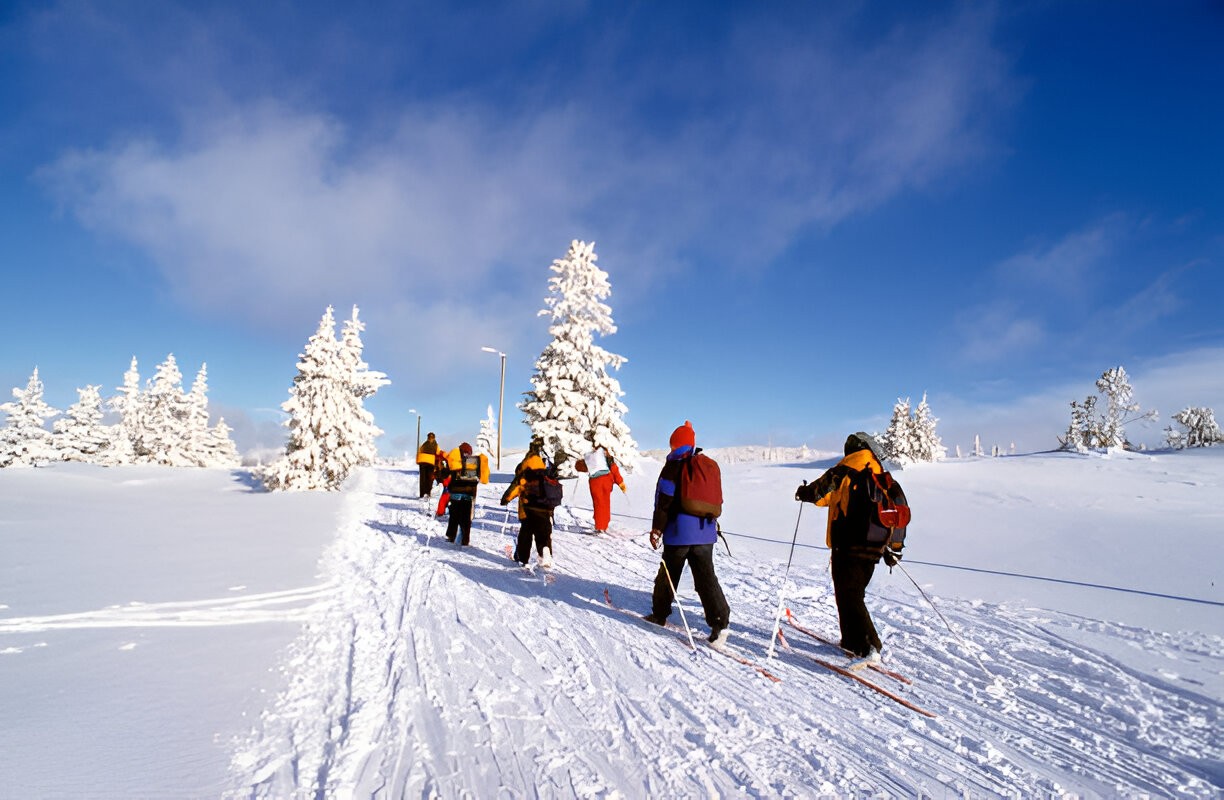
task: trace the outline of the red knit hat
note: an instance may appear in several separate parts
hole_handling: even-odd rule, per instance
[[[676,428],[671,435],[669,441],[669,445],[672,450],[685,446],[691,447],[695,446],[695,434],[691,422],[686,420],[683,426]]]

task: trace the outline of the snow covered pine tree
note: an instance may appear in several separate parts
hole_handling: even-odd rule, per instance
[[[936,431],[937,418],[932,415],[925,392],[922,400],[912,416],[908,399],[897,401],[887,430],[881,437],[885,458],[904,466],[912,463],[935,462],[945,458],[946,449]]]
[[[113,432],[111,427],[103,424],[102,400],[99,385],[88,385],[77,389],[79,400],[67,409],[65,416],[54,423],[54,444],[61,460],[100,464],[112,463],[110,454]]]
[[[382,373],[369,371],[361,356],[362,347],[359,334],[363,327],[357,320],[357,308],[345,328],[343,344],[336,339],[333,308],[329,306],[300,358],[290,397],[281,407],[288,413],[289,440],[285,455],[269,466],[263,473],[264,485],[271,490],[335,490],[340,488],[353,468],[372,462],[375,453],[373,440],[381,431],[374,425],[372,415],[363,408],[362,400],[388,382]]]
[[[44,386],[35,367],[25,389],[13,388],[14,401],[0,405],[0,410],[8,415],[7,424],[0,432],[0,467],[19,465],[28,467],[58,459],[51,431],[45,427],[45,422],[61,412],[46,403],[43,399]]]
[[[1213,409],[1205,407],[1189,407],[1173,415],[1172,419],[1184,428],[1184,432],[1171,427],[1166,429],[1166,439],[1169,446],[1174,449],[1204,447],[1224,443],[1224,434],[1216,422]]]
[[[605,447],[615,460],[629,472],[637,457],[637,445],[622,418],[627,412],[619,382],[609,374],[608,368],[618,369],[627,360],[594,344],[594,335],[607,336],[616,332],[609,306],[602,302],[611,292],[607,273],[597,267],[594,244],[573,240],[565,258],[553,261],[546,307],[538,315],[551,317],[550,334],[554,337],[536,360],[531,389],[519,405],[533,434],[543,439],[547,453],[563,452],[570,456],[566,469],[590,450],[592,445]]]
[[[481,421],[476,443],[476,452],[491,457],[496,454],[497,432],[497,424],[492,405],[488,405],[486,418]]]
[[[1086,453],[1089,449],[1133,448],[1126,437],[1125,425],[1138,420],[1156,420],[1157,414],[1156,410],[1140,413],[1140,405],[1133,401],[1133,391],[1127,374],[1122,365],[1104,372],[1096,383],[1097,391],[1106,397],[1106,410],[1099,418],[1094,414],[1098,399],[1090,394],[1082,404],[1071,401],[1072,419],[1066,434],[1060,441],[1062,449]]]

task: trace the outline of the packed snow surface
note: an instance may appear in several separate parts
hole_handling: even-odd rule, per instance
[[[816,662],[846,663],[842,654],[786,625],[773,658],[766,657],[780,593],[800,624],[836,639],[837,626],[823,543],[824,511],[793,502],[794,488],[836,461],[818,456],[799,464],[724,458],[728,544],[715,559],[732,615],[732,658],[703,644],[707,630],[687,575],[668,631],[642,622],[658,560],[644,536],[658,461],[645,461],[628,477],[629,496],[616,495],[610,535],[593,536],[585,483],[570,481],[554,536],[555,568],[520,569],[505,555],[518,524],[497,502],[508,476],[481,488],[472,547],[448,543],[410,468],[362,470],[339,494],[265,494],[242,472],[72,465],[0,472],[0,681],[5,688],[5,723],[0,729],[1,795],[16,797],[960,797],[964,796],[1219,797],[1224,790],[1220,700],[1224,693],[1224,588],[1218,584],[1218,541],[1224,530],[1224,449],[1173,454],[1041,455],[945,462],[897,472],[915,509],[903,571],[878,568],[867,598],[885,644],[885,665],[912,683],[867,670],[864,678],[935,716],[926,716]]]

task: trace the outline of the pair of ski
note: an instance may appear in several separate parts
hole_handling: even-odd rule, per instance
[[[781,679],[759,664],[743,656],[725,644],[718,645],[708,642],[709,649],[740,664],[751,668],[763,677],[777,684]],[[616,605],[611,598],[609,590],[604,588],[604,602],[607,607],[632,617],[647,626],[661,628],[675,634],[683,647],[688,648],[692,646],[689,636],[685,631],[668,625],[660,626],[655,623],[645,620],[641,615]]]
[[[841,666],[811,654],[805,654],[816,663],[832,671],[850,678],[905,707],[930,718],[937,718],[936,714],[915,704],[880,685],[864,677],[856,666],[865,667],[905,685],[912,685],[912,680],[877,663],[866,662],[860,665]],[[788,607],[785,614],[788,626],[825,645],[840,649],[837,643],[799,624]],[[779,636],[783,636],[779,630]]]

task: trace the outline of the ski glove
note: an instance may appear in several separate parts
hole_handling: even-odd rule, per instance
[[[650,539],[651,545],[653,549],[658,549],[659,543],[663,534],[657,530],[652,530],[650,533]]]
[[[902,556],[901,552],[888,547],[887,546],[883,553],[883,559],[885,563],[890,569],[896,565],[901,560]]]
[[[618,485],[623,494],[628,492],[624,483],[622,483]]]
[[[805,481],[796,489],[795,496],[795,500],[802,502],[815,502],[814,492],[815,487]]]

